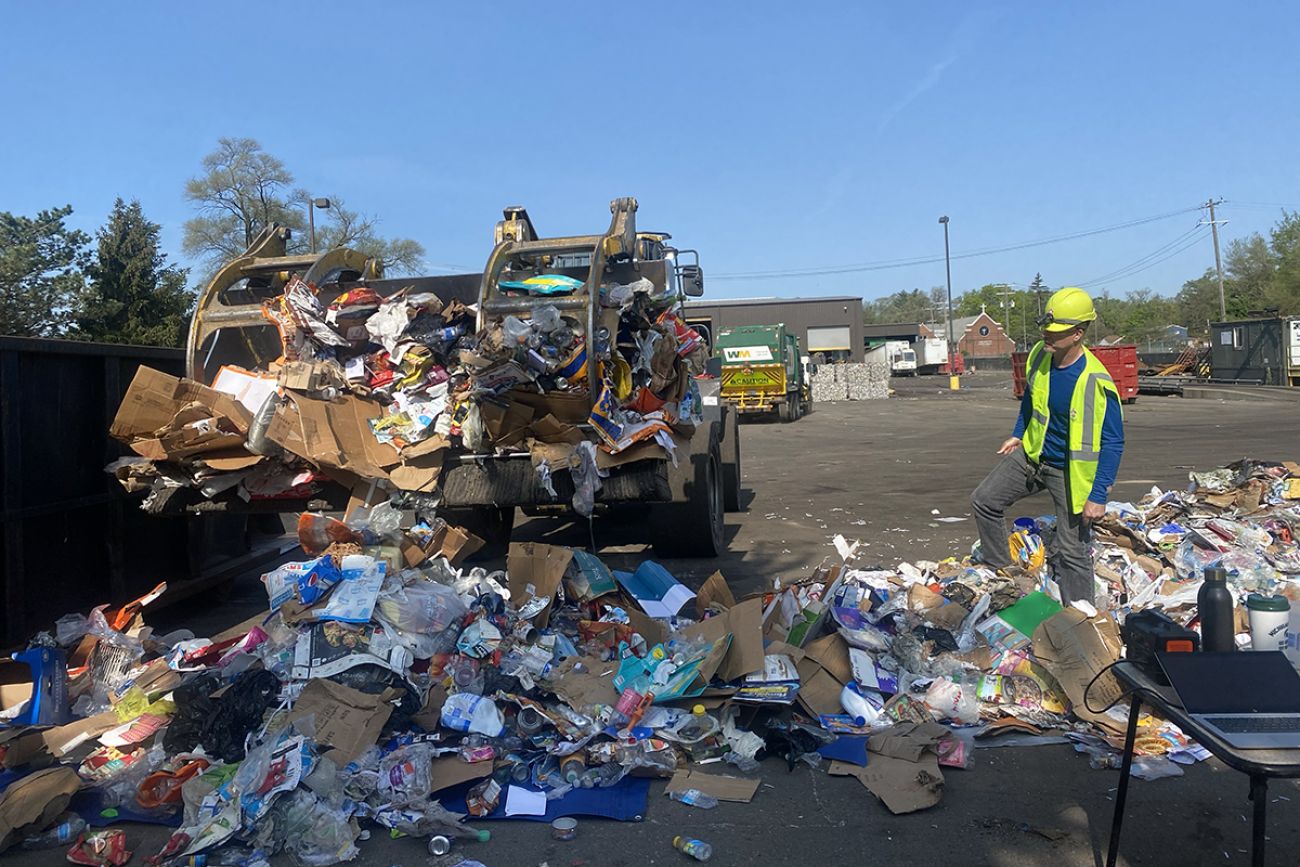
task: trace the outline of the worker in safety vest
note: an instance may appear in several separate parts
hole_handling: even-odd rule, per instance
[[[1066,287],[1053,294],[1039,323],[1043,338],[1030,351],[1026,365],[1026,388],[1013,434],[996,452],[1004,457],[971,495],[979,533],[982,560],[996,569],[1012,565],[1004,511],[1022,498],[1046,489],[1055,503],[1056,530],[1049,554],[1064,605],[1080,599],[1093,603],[1095,580],[1090,546],[1092,522],[1101,518],[1123,454],[1124,436],[1119,392],[1103,364],[1084,345],[1085,331],[1097,317],[1091,298],[1082,288]]]

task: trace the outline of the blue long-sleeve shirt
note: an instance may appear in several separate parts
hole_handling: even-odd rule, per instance
[[[1061,469],[1066,467],[1071,402],[1077,380],[1085,368],[1085,358],[1081,356],[1075,362],[1064,368],[1050,367],[1048,402],[1049,421],[1040,458],[1041,463]],[[1103,422],[1100,451],[1094,485],[1088,499],[1093,502],[1105,505],[1110,488],[1115,482],[1124,446],[1124,436],[1121,410],[1117,396],[1107,391],[1107,409]],[[1021,439],[1032,412],[1032,398],[1028,388],[1023,397],[1013,436]]]

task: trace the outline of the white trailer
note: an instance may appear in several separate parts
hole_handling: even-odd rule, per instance
[[[919,338],[912,346],[916,356],[916,372],[923,375],[939,373],[941,368],[948,360],[947,356],[948,350],[946,341],[942,338]]]

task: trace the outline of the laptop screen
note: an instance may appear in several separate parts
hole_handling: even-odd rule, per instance
[[[1220,653],[1198,652],[1188,653],[1158,654],[1159,661],[1187,711],[1194,714],[1275,713],[1300,713],[1300,677],[1282,652],[1234,652]]]

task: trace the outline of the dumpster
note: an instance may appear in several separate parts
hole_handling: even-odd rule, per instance
[[[1122,400],[1126,405],[1136,402],[1138,391],[1138,367],[1137,346],[1132,344],[1087,347],[1107,369],[1115,383]],[[1012,356],[1013,395],[1017,400],[1023,396],[1026,384],[1025,368],[1029,352],[1014,352]]]

